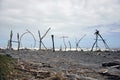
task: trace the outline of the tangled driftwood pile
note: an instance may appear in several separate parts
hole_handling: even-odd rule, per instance
[[[97,73],[93,70],[91,70],[87,68],[83,67],[82,66],[80,71],[80,68],[78,71],[73,69],[58,71],[58,72],[53,69],[54,67],[49,64],[43,63],[37,63],[26,61],[19,60],[18,62],[18,66],[16,68],[24,73],[20,76],[24,77],[23,79],[28,80],[97,80],[99,79],[95,79],[95,74]],[[26,74],[29,75],[29,78],[27,75],[26,79],[25,76]],[[95,73],[94,75],[92,76],[92,73]],[[92,77],[87,77],[88,76],[90,76],[91,74]],[[76,73],[77,71],[77,75]],[[93,77],[94,77],[94,78],[91,78]]]

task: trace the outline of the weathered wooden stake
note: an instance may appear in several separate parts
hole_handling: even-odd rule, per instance
[[[19,52],[20,44],[19,33],[17,33],[17,37],[18,43],[18,50]]]
[[[71,50],[71,42],[70,41],[68,42],[70,47],[70,52]]]
[[[63,38],[63,42],[65,49],[66,52],[67,46],[65,42],[65,38],[68,38],[68,36],[64,36],[60,37]]]
[[[42,43],[40,31],[38,29],[39,39],[39,50],[41,50],[41,43]]]
[[[51,35],[52,39],[53,48],[53,52],[55,52],[54,40],[54,35]]]

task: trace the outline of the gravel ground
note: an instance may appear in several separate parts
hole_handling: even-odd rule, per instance
[[[114,75],[118,77],[118,80],[120,79],[120,76],[116,74],[119,74],[120,70],[120,69],[117,69],[117,71],[115,71],[116,69],[109,67],[103,67],[102,64],[105,63],[116,61],[120,62],[120,52],[91,52],[87,51],[83,52],[71,51],[55,51],[57,52],[48,51],[40,50],[42,51],[24,50],[20,50],[19,52],[17,51],[11,51],[5,50],[7,51],[3,51],[7,54],[8,54],[14,58],[15,58],[26,61],[37,63],[44,63],[48,64],[54,68],[52,70],[56,72],[67,70],[73,74],[73,73],[81,76],[90,77],[94,78],[98,80],[117,80],[113,78],[115,76]],[[110,76],[103,73],[106,71],[106,68],[108,73],[110,68],[110,71],[113,70],[111,73],[114,73],[110,75]],[[93,80],[91,79],[82,79],[85,80]],[[109,77],[113,76],[112,78]],[[2,55],[2,52],[1,53]]]

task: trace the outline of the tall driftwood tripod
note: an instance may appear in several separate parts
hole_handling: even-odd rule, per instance
[[[96,49],[97,51],[99,47],[98,44],[98,37],[100,37],[103,42],[105,47],[107,48],[105,49],[110,49],[106,42],[105,41],[100,34],[98,30],[97,29],[95,33],[94,33],[96,36],[96,38],[91,50],[92,52],[94,47],[96,44]]]

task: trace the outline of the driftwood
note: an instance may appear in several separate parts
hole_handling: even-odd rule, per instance
[[[12,50],[12,43],[18,43],[18,50],[19,52],[20,44],[19,37],[19,33],[17,33],[17,41],[13,41],[13,39],[12,41],[13,33],[11,29],[10,36],[10,40],[8,40],[8,43],[7,48],[10,50]]]
[[[51,35],[52,39],[53,48],[53,52],[55,52],[54,40],[54,35]]]
[[[41,50],[41,46],[43,45],[45,49],[47,49],[43,42],[42,41],[47,34],[51,28],[49,28],[42,37],[39,30],[38,29],[39,39],[39,50]]]
[[[10,50],[12,49],[12,40],[13,34],[12,29],[10,33],[10,38],[8,42],[7,48]]]
[[[34,48],[36,45],[36,40],[34,34],[28,30],[25,30],[27,31],[23,33],[20,37],[19,44],[23,45],[22,44],[21,41],[23,36],[28,33],[31,35],[32,35],[32,36],[34,40]],[[20,46],[19,45],[19,47],[20,47]]]
[[[16,69],[21,71],[25,73],[29,73],[37,79],[37,78],[42,79],[47,78],[51,76],[51,72],[47,70],[43,69],[46,68],[53,68],[49,65],[51,64],[41,63],[36,63],[32,62],[24,61],[19,60],[17,66],[15,67]]]
[[[91,50],[92,52],[94,47],[96,44],[96,51],[97,51],[99,47],[98,44],[98,38],[100,37],[103,42],[105,47],[107,47],[105,48],[110,50],[109,46],[107,44],[103,38],[100,34],[98,30],[97,29],[95,33],[94,33],[96,37],[95,42],[94,42]]]
[[[22,45],[22,41],[21,43],[22,38],[25,34],[29,34],[33,37],[34,41],[34,46],[33,47],[37,46],[36,45],[36,41],[35,37],[33,33],[27,29],[26,32],[24,32],[20,37],[18,32],[17,34],[17,41],[13,41],[12,39],[13,35],[12,29],[10,33],[10,38],[8,42],[7,48],[10,50],[12,49],[12,42],[17,43],[18,43],[18,52],[19,50]],[[43,39],[47,34],[51,28],[49,28],[42,37],[39,30],[38,32],[39,36],[39,49],[41,49],[41,45],[43,45],[43,47],[47,49],[43,42],[42,41]]]
[[[17,37],[18,43],[18,50],[19,52],[20,44],[19,33],[17,33]]]
[[[80,42],[86,35],[84,35],[78,40],[80,41],[76,42],[76,51],[78,51],[79,44]]]
[[[60,37],[63,38],[63,42],[65,49],[66,52],[67,46],[65,42],[65,38],[68,38],[68,36],[64,36]]]
[[[71,50],[71,42],[70,41],[68,42],[70,47],[70,52]]]

